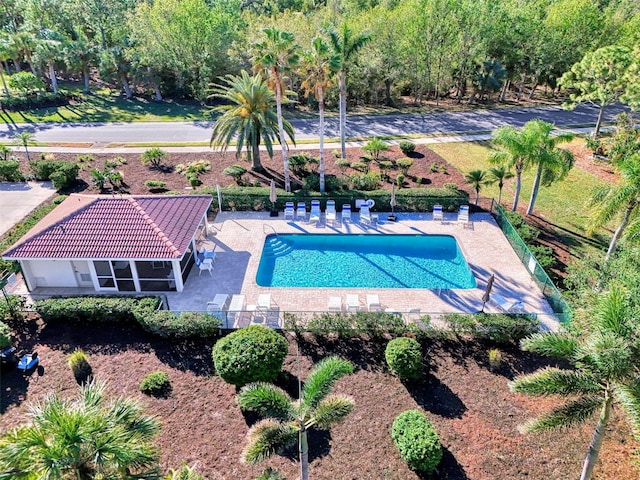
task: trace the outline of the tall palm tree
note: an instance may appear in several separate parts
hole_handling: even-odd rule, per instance
[[[514,177],[514,175],[506,166],[503,165],[499,166],[493,167],[488,170],[488,177],[489,175],[488,183],[491,184],[498,183],[499,193],[498,204],[501,204],[501,196],[504,185],[505,180],[509,179]]]
[[[53,395],[47,396],[42,403],[32,406],[30,413],[30,423],[23,425],[4,435],[0,440],[0,480],[32,479],[36,478],[90,480],[97,478],[116,478],[120,479],[153,478],[157,475],[158,454],[151,441],[159,430],[161,424],[154,418],[143,414],[143,406],[134,401],[120,398],[108,404],[105,400],[104,383],[95,380],[79,388],[79,396],[74,400],[66,400]]]
[[[511,391],[534,396],[546,396],[557,395],[569,398],[566,403],[524,424],[521,428],[524,433],[556,429],[592,420],[597,413],[598,417],[579,480],[590,480],[600,451],[613,404],[617,404],[625,414],[634,436],[640,434],[640,382],[638,378],[637,366],[640,361],[639,337],[633,308],[620,290],[615,287],[602,295],[587,321],[586,335],[580,336],[575,333],[538,333],[521,342],[524,349],[549,356],[566,359],[573,365],[573,369],[544,368],[533,373],[516,378],[510,385]]]
[[[640,203],[640,153],[637,153],[618,163],[617,167],[620,173],[621,179],[620,184],[604,186],[595,192],[590,201],[591,205],[595,207],[594,213],[588,226],[588,232],[592,233],[595,229],[607,224],[615,218],[621,216],[620,222],[613,235],[606,254],[605,262],[607,262],[615,250],[618,242],[629,225],[627,236],[633,239],[640,237],[640,220],[638,216],[638,207]]]
[[[270,78],[270,82],[276,93],[276,110],[283,162],[285,190],[291,191],[288,159],[288,147],[284,137],[284,129],[282,109],[283,97],[287,92],[284,86],[283,74],[285,74],[298,63],[300,46],[295,43],[295,38],[292,33],[279,30],[275,28],[267,28],[263,30],[268,39],[255,45],[256,54],[253,60],[255,70],[265,73]]]
[[[332,52],[325,40],[320,37],[315,37],[312,41],[312,49],[303,53],[302,70],[303,80],[301,85],[305,92],[306,97],[313,93],[318,102],[319,116],[319,154],[320,158],[319,167],[320,192],[325,192],[325,171],[324,148],[324,97],[326,90],[332,83],[333,76],[340,70],[341,63],[340,56]]]
[[[222,113],[215,123],[211,137],[210,146],[215,142],[221,143],[224,152],[237,134],[236,156],[240,155],[245,144],[247,151],[247,156],[252,163],[252,170],[260,171],[264,169],[261,163],[259,145],[263,141],[270,158],[273,158],[273,140],[279,137],[277,130],[278,122],[274,111],[275,97],[265,81],[260,75],[251,76],[244,69],[239,76],[227,75],[224,80],[226,85],[218,85],[214,87],[214,96],[224,99],[229,103],[218,106],[214,110]],[[294,140],[293,126],[287,120],[283,120],[283,127],[290,139]]]
[[[347,87],[348,67],[355,54],[365,45],[371,40],[371,34],[368,32],[355,33],[344,21],[337,31],[334,27],[328,27],[323,29],[329,36],[334,52],[340,59],[341,67],[338,73],[339,97],[339,130],[341,142],[341,150],[342,158],[346,158],[346,118],[347,96]]]
[[[532,120],[526,124],[532,129],[536,138],[536,146],[533,154],[529,158],[531,165],[536,167],[536,174],[528,208],[526,212],[528,215],[532,214],[540,185],[547,186],[554,182],[564,178],[572,167],[574,162],[574,156],[572,152],[557,147],[563,143],[569,142],[575,137],[570,132],[552,136],[551,133],[554,127],[552,124],[539,120]]]
[[[31,139],[34,138],[34,134],[30,132],[24,131],[20,132],[15,135],[16,140],[20,141],[24,147],[27,158],[27,161],[30,161],[30,157],[28,149],[28,144]]]
[[[489,181],[486,177],[486,172],[482,170],[474,170],[469,172],[465,175],[465,179],[468,184],[474,189],[476,193],[475,204],[478,204],[479,197],[479,193],[483,185],[488,185]]]
[[[266,418],[254,425],[248,432],[248,443],[243,452],[243,461],[256,464],[277,453],[288,446],[293,445],[298,439],[301,480],[308,480],[308,448],[307,431],[314,426],[320,429],[328,429],[344,420],[354,407],[354,401],[349,396],[334,394],[330,395],[330,391],[339,379],[353,372],[352,363],[337,357],[327,357],[316,364],[312,369],[302,389],[298,400],[294,400],[283,390],[271,384],[265,383],[254,383],[243,387],[238,396],[238,403],[243,410],[253,411]]]

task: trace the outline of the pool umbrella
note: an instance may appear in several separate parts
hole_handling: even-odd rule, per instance
[[[272,209],[270,213],[270,216],[274,217],[279,215],[275,207],[275,204],[277,200],[277,194],[276,187],[274,179],[271,179],[270,187],[270,191],[269,198],[272,203]]]
[[[484,293],[482,297],[483,305],[481,312],[483,314],[484,310],[486,304],[490,299],[490,295],[495,278],[494,274],[492,274],[489,278]]]
[[[392,188],[390,200],[390,204],[392,211],[391,215],[387,218],[391,221],[395,221],[398,219],[397,218],[394,213],[394,207],[396,206],[395,187],[395,183],[392,183]]]

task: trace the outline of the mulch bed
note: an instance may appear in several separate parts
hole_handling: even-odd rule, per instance
[[[304,377],[313,363],[329,354],[338,354],[353,361],[357,371],[337,384],[335,391],[353,396],[357,405],[352,415],[330,432],[315,432],[310,435],[311,476],[317,479],[426,479],[406,468],[388,434],[394,417],[403,410],[421,407],[434,424],[444,445],[444,458],[434,478],[492,480],[577,478],[595,422],[554,433],[523,435],[517,432],[517,425],[557,403],[552,399],[529,398],[509,392],[507,382],[517,374],[530,372],[547,364],[547,360],[509,348],[503,350],[504,365],[496,372],[488,371],[486,345],[441,341],[425,341],[423,349],[427,366],[424,381],[404,385],[388,372],[384,363],[385,342],[362,339],[329,341],[308,336],[298,342],[289,336],[290,349],[279,384],[295,395],[298,370]],[[278,468],[287,479],[297,478],[296,450],[274,457],[260,466],[247,466],[239,461],[248,428],[256,418],[242,414],[235,401],[235,389],[216,376],[210,354],[214,341],[172,342],[151,337],[138,328],[117,324],[104,327],[63,324],[45,325],[34,318],[19,327],[18,344],[26,350],[36,349],[42,359],[40,370],[25,378],[15,370],[2,372],[0,430],[4,431],[23,422],[28,405],[55,391],[66,397],[74,395],[77,387],[65,357],[78,347],[89,354],[94,375],[108,382],[108,394],[137,398],[146,405],[146,411],[160,417],[163,427],[155,443],[160,450],[162,469],[176,468],[183,462],[194,465],[209,479],[255,478],[267,465]],[[638,445],[630,440],[628,429],[615,412],[602,450],[595,479],[636,478],[630,455]],[[148,397],[139,392],[139,383],[147,373],[158,370],[168,372],[173,388],[168,398]]]

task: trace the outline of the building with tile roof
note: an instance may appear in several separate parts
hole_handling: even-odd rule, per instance
[[[206,215],[212,201],[211,195],[141,196],[120,195],[116,196],[73,194],[46,216],[15,244],[2,254],[2,259],[19,261],[29,290],[39,287],[74,287],[85,288],[93,286],[97,292],[181,290],[195,260],[196,242],[206,235]]]

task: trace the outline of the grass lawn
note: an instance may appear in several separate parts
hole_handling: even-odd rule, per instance
[[[569,231],[582,241],[572,246],[579,251],[593,248],[593,241],[583,238],[586,234],[586,227],[590,214],[587,203],[594,190],[606,184],[603,180],[582,169],[574,167],[565,180],[553,184],[549,187],[541,187],[538,196],[534,210],[534,215],[541,217],[559,229]],[[466,142],[462,143],[444,143],[430,145],[430,148],[459,169],[465,174],[472,170],[487,170],[492,166],[487,160],[491,150],[488,142]],[[529,200],[535,173],[531,170],[523,173],[522,186],[519,203],[521,207],[527,207]],[[505,181],[502,196],[502,203],[510,208],[513,201],[515,186],[515,178]],[[489,185],[482,188],[479,194],[483,197],[498,198],[498,189],[496,185]],[[603,231],[597,232],[596,239],[606,233]]]

